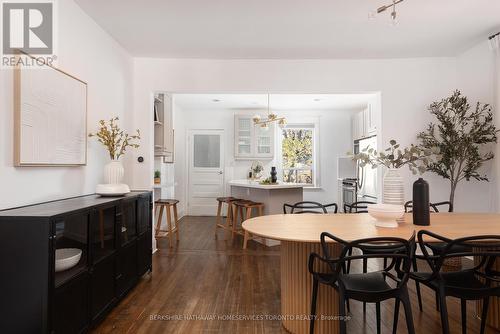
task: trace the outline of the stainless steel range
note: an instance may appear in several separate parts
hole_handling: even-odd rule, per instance
[[[344,178],[342,181],[342,197],[343,201],[341,210],[342,209],[343,211],[344,205],[345,204],[350,205],[355,202],[357,201],[358,182],[356,178]]]

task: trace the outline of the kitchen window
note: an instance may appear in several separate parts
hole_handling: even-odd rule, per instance
[[[316,158],[317,133],[316,124],[290,124],[281,130],[281,146],[282,178],[284,182],[303,184],[306,186],[317,187],[317,180],[318,178],[316,165],[317,157]]]

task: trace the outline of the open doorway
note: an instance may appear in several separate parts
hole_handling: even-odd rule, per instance
[[[263,170],[259,176],[261,180],[269,178],[271,167],[276,167],[279,182],[300,182],[304,187],[304,200],[342,204],[343,200],[342,179],[356,177],[356,168],[346,153],[354,150],[354,142],[362,138],[370,137],[376,141],[380,141],[381,125],[380,93],[347,94],[193,94],[176,93],[172,95],[173,99],[176,152],[175,167],[176,197],[185,204],[184,215],[216,215],[216,194],[231,196],[231,180],[247,180],[252,165],[258,162],[262,164]],[[200,185],[192,184],[191,180],[196,180],[189,165],[193,162],[189,152],[194,148],[189,141],[191,129],[216,130],[224,130],[222,135],[224,163],[221,165],[222,179],[213,174],[215,184]],[[284,152],[285,135],[296,135],[302,133],[308,142],[304,155],[287,162]],[[263,130],[254,126],[252,119],[257,114],[265,118],[269,111],[286,118],[288,124],[283,128],[276,125]],[[377,175],[377,183],[380,183],[381,176]]]

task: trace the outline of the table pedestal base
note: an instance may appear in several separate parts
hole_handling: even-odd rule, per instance
[[[281,244],[281,307],[283,319],[283,326],[290,332],[296,334],[304,334],[309,333],[309,319],[311,302],[312,284],[312,277],[308,270],[308,260],[310,252],[315,252],[322,255],[321,247],[319,243],[308,243],[284,241]],[[318,289],[317,308],[317,318],[315,324],[315,333],[339,333],[339,324],[336,318],[338,315],[338,296],[334,288],[320,284]],[[340,245],[331,243],[330,250],[332,256],[337,255],[340,251]],[[318,266],[319,269],[327,269]]]

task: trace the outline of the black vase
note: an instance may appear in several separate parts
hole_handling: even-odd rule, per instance
[[[272,183],[276,183],[277,181],[277,174],[276,167],[271,167],[271,181]]]
[[[413,224],[417,225],[426,226],[430,225],[430,215],[429,192],[429,185],[424,179],[420,178],[413,183]]]

